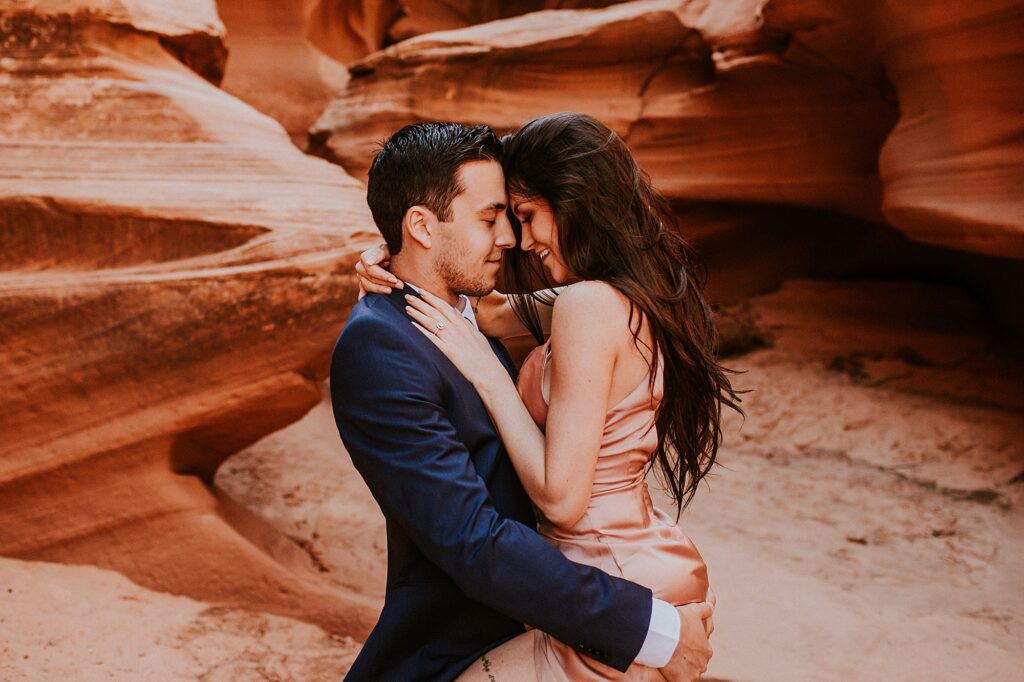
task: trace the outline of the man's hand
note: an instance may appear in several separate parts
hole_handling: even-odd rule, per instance
[[[706,602],[710,605],[713,612],[717,605],[717,595],[709,585],[706,598]],[[704,622],[705,631],[708,638],[712,635],[714,628],[713,615],[709,615]]]
[[[671,682],[695,682],[706,669],[713,652],[709,643],[705,622],[711,620],[713,608],[709,602],[701,602],[676,607],[680,617],[680,631],[679,642],[673,655],[666,666],[660,669],[662,676]]]

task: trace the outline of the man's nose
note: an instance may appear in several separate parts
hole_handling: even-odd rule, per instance
[[[497,228],[497,233],[495,241],[496,246],[503,249],[514,247],[516,243],[516,239],[510,223],[506,215],[502,217]]]

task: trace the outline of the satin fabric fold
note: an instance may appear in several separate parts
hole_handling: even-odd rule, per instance
[[[570,529],[559,528],[546,521],[538,510],[538,532],[571,560],[600,568],[608,574],[622,577],[652,589],[655,597],[677,605],[705,600],[708,588],[707,566],[692,541],[666,513],[654,508],[644,474],[658,442],[654,415],[664,393],[661,363],[652,389],[649,375],[617,404],[608,410],[589,505],[583,517]],[[534,656],[539,682],[574,682],[596,680],[654,680],[653,670],[634,663],[624,674],[583,655],[571,647],[535,629]],[[549,342],[535,349],[522,365],[518,383],[519,393],[535,422],[544,430],[549,409],[545,397],[545,374],[550,358]]]

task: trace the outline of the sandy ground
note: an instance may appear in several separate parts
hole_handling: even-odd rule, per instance
[[[347,669],[359,649],[351,639],[331,636],[313,625],[282,617],[214,606],[190,599],[143,589],[115,572],[89,567],[0,559],[0,680],[7,682],[146,680],[225,682],[255,682],[265,680],[337,680],[339,670]]]
[[[1020,360],[973,317],[968,304],[943,291],[944,323],[921,323],[922,310],[935,289],[867,288],[859,308],[849,289],[794,283],[733,313],[732,322],[741,326],[747,352],[728,360],[745,395],[746,422],[730,417],[717,471],[680,521],[704,553],[719,599],[709,678],[736,682],[814,680],[1018,680],[1024,678],[1024,497]],[[104,679],[305,680],[338,679],[353,658],[359,643],[331,638],[314,626],[278,617],[230,610],[141,589],[115,574],[90,568],[0,560],[0,679]],[[382,594],[385,564],[383,520],[339,442],[326,401],[303,419],[231,458],[218,473],[217,484],[291,537],[312,556],[327,580],[378,598]],[[879,300],[904,300],[907,308],[882,321],[868,313]],[[823,326],[842,301],[847,310]]]

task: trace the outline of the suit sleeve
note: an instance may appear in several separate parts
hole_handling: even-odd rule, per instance
[[[499,516],[464,444],[460,442],[443,406],[444,385],[426,349],[393,328],[365,319],[350,323],[335,348],[331,374],[331,390],[336,422],[345,446],[388,519],[400,525],[429,560],[450,576],[466,595],[518,621],[531,624],[580,651],[621,671],[630,665],[644,642],[651,617],[652,591],[592,567],[572,562],[527,526]]]

